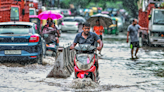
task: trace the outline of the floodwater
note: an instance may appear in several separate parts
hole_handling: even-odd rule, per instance
[[[100,83],[96,84],[88,79],[84,79],[85,81],[78,79],[74,79],[74,73],[68,78],[45,78],[49,73],[53,67],[55,60],[53,57],[49,57],[47,56],[44,60],[44,65],[33,64],[31,65],[22,65],[15,63],[6,63],[0,64],[0,92],[56,92],[69,91],[71,92],[78,91],[88,92],[92,91],[97,92],[101,91],[120,92],[164,92],[164,47],[143,47],[139,50],[138,55],[139,59],[133,60],[129,59],[131,58],[130,51],[130,47],[129,43],[126,43],[126,36],[123,34],[121,34],[117,36],[114,35],[110,36],[104,36],[104,47],[102,51],[103,56],[100,57],[99,61],[99,65]],[[72,42],[76,34],[74,33],[62,33],[60,40],[60,45]],[[86,83],[82,85],[83,82],[87,82]]]

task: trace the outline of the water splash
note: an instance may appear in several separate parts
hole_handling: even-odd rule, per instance
[[[89,78],[86,78],[82,79],[75,79],[71,81],[73,82],[66,84],[68,88],[69,87],[75,89],[94,89],[99,88],[99,84],[98,84],[94,82]]]

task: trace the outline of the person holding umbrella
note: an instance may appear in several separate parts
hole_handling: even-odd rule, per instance
[[[89,22],[93,28],[93,32],[94,32],[98,35],[100,35],[98,36],[102,39],[101,40],[103,39],[102,35],[104,31],[104,27],[109,27],[112,23],[112,19],[110,18],[111,17],[105,14],[99,14],[101,13],[93,15],[88,19],[87,18],[87,22]],[[99,53],[101,56],[101,49]],[[97,45],[96,43],[95,45]]]
[[[38,15],[38,18],[41,20],[45,20],[46,19],[47,20],[47,24],[43,27],[43,30],[47,29],[48,27],[52,27],[54,29],[55,33],[54,37],[51,38],[55,41],[57,47],[58,45],[59,47],[59,39],[60,35],[58,27],[56,26],[55,25],[53,22],[54,19],[60,19],[64,17],[60,14],[55,12],[49,11],[45,11],[41,13]]]
[[[48,27],[52,27],[54,30],[55,34],[53,35],[56,37],[53,38],[55,41],[56,46],[59,46],[59,42],[60,32],[58,28],[55,24],[51,18],[49,18],[47,19],[47,23],[43,28],[43,30],[47,29]]]
[[[103,39],[102,35],[104,31],[104,28],[101,24],[100,26],[100,21],[98,20],[96,20],[96,24],[93,28],[93,32],[94,32],[99,36],[102,41]],[[101,55],[102,55],[101,52],[102,48],[99,53]]]

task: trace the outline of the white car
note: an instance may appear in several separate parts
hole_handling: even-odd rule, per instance
[[[64,31],[68,32],[69,31],[78,32],[78,23],[79,22],[75,21],[74,17],[65,17],[62,22],[61,25],[61,31],[63,32]]]

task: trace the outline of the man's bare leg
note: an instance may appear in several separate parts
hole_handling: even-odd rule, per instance
[[[133,51],[134,49],[132,47],[131,52],[131,58],[134,59],[133,56]]]
[[[139,48],[137,48],[135,53],[135,57],[138,58],[137,55]]]
[[[102,52],[102,48],[99,52],[99,53],[102,57],[101,50]],[[103,49],[103,44],[102,47]]]

